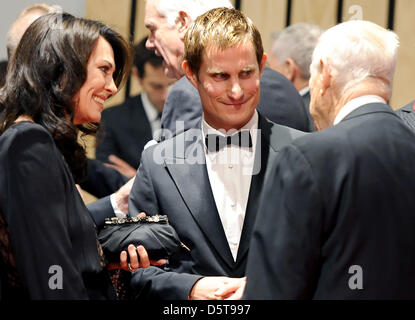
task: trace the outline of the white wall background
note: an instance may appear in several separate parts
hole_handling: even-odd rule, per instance
[[[0,4],[0,60],[7,60],[6,41],[6,35],[8,30],[12,23],[17,17],[22,10],[29,6],[39,3],[45,3],[51,5],[56,5],[62,7],[63,11],[73,14],[73,15],[83,17],[85,13],[85,0],[3,0]]]

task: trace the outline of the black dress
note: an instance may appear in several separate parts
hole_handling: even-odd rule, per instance
[[[0,261],[2,272],[1,286],[3,299],[17,298],[44,299],[106,299],[115,297],[104,264],[93,221],[78,192],[69,169],[51,136],[42,126],[29,122],[20,122],[7,129],[0,137],[0,211],[4,223],[2,233],[2,257]],[[6,252],[4,227],[8,228],[10,255]]]

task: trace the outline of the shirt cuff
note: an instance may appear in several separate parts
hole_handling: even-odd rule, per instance
[[[111,205],[114,211],[116,217],[119,218],[125,218],[126,216],[118,207],[115,198],[115,193],[114,193],[110,195],[110,199]]]

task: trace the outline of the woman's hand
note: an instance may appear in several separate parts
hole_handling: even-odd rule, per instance
[[[127,271],[134,272],[140,268],[148,268],[150,265],[159,266],[163,265],[167,263],[167,259],[163,259],[156,261],[150,260],[147,253],[146,249],[141,245],[136,247],[131,244],[128,247],[128,254],[125,250],[120,253],[120,264],[112,263],[108,265],[108,270],[117,269],[122,269]],[[130,261],[128,264],[128,255],[130,259]]]

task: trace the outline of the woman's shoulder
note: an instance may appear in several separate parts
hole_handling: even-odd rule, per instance
[[[36,147],[36,142],[40,142],[42,144],[52,144],[54,143],[51,135],[45,128],[38,124],[32,122],[26,121],[16,123],[11,126],[1,135],[0,140],[0,149],[7,149],[9,152],[16,148],[20,149],[20,147]]]
[[[15,138],[20,136],[23,135],[44,135],[49,136],[51,137],[50,133],[43,127],[41,125],[28,121],[23,121],[21,122],[17,122],[10,126],[2,135],[3,136],[11,138]]]

